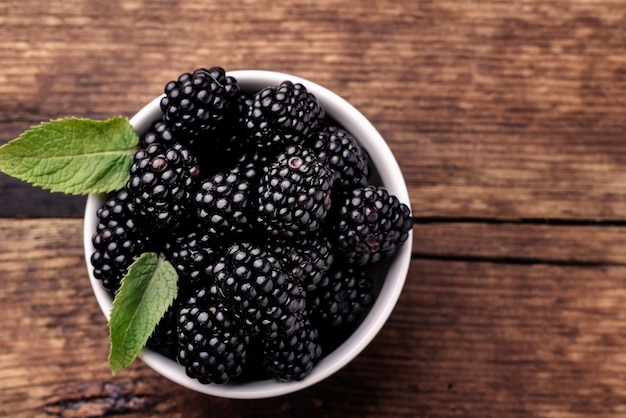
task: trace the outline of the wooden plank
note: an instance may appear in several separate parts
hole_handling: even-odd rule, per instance
[[[95,415],[198,417],[214,414],[278,417],[311,415],[323,416],[339,410],[346,417],[409,416],[440,416],[523,417],[549,415],[553,417],[614,417],[622,414],[625,394],[626,360],[623,350],[626,332],[626,266],[587,266],[414,259],[403,295],[387,325],[361,356],[335,376],[303,392],[279,398],[256,401],[235,401],[198,395],[161,378],[140,362],[112,377],[107,367],[108,340],[106,323],[93,298],[86,276],[81,239],[82,221],[75,219],[29,219],[25,220],[0,220],[0,276],[2,280],[0,299],[0,417],[73,417]]]
[[[82,196],[68,195],[60,193],[53,193],[30,185],[17,179],[11,178],[0,172],[0,194],[3,198],[0,208],[0,217],[45,217],[49,216],[60,217],[82,217],[84,213],[86,201],[86,197]]]
[[[482,416],[486,417],[521,416],[583,417],[588,416],[613,417],[623,413],[624,388],[622,382],[625,375],[622,337],[625,325],[624,298],[624,267],[604,267],[574,268],[563,266],[450,262],[444,261],[418,261],[413,266],[413,281],[409,284],[395,313],[396,322],[388,328],[388,341],[411,341],[404,356],[407,366],[401,370],[400,381],[412,374],[418,376],[417,404],[426,416]],[[381,356],[386,352],[396,352],[395,348],[379,346]]]
[[[416,222],[414,226],[413,250],[416,257],[424,258],[531,263],[542,263],[579,265],[626,264],[626,229],[625,225],[597,224],[582,224],[524,223],[508,222],[500,223],[478,222],[436,222]]]
[[[0,124],[0,143],[5,143],[39,120],[72,115],[99,118],[120,114],[129,116],[163,90],[163,85],[180,73],[200,66],[221,65],[228,69],[262,68],[298,74],[334,89],[370,117],[389,143],[407,177],[415,216],[461,219],[563,219],[626,220],[626,152],[622,146],[626,100],[626,31],[626,6],[618,0],[579,2],[537,0],[521,2],[461,2],[450,0],[415,3],[393,0],[344,3],[331,1],[307,2],[186,3],[174,7],[162,0],[137,9],[133,2],[120,1],[115,8],[104,2],[74,0],[48,7],[35,0],[11,0],[0,3],[3,30],[0,34]],[[10,193],[27,207],[29,192],[16,190]],[[49,214],[60,216],[64,200]],[[177,36],[162,36],[170,29]],[[39,194],[31,206],[40,205]],[[0,177],[1,190],[7,179]]]

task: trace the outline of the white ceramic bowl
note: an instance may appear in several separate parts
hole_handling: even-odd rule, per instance
[[[192,390],[219,397],[244,399],[267,398],[291,393],[310,386],[332,375],[351,361],[373,340],[390,315],[399,297],[407,275],[411,254],[412,231],[406,242],[391,259],[375,264],[371,274],[380,285],[376,298],[368,314],[353,334],[332,352],[326,353],[304,380],[295,382],[281,382],[266,380],[243,383],[212,384],[204,385],[186,376],[184,369],[173,361],[147,349],[141,352],[140,357],[147,365],[166,378]],[[374,173],[372,183],[384,185],[388,191],[410,207],[408,191],[398,163],[382,137],[364,115],[339,96],[318,84],[292,75],[274,72],[253,70],[228,72],[239,81],[242,90],[257,91],[266,86],[278,85],[285,80],[302,83],[315,96],[328,114],[355,136],[370,155]],[[84,222],[84,242],[85,254],[91,285],[102,312],[109,320],[112,303],[111,297],[93,276],[89,258],[93,250],[91,239],[97,223],[96,211],[104,202],[104,195],[89,195],[87,201]],[[130,123],[140,135],[146,132],[154,121],[162,116],[158,96],[131,118]]]

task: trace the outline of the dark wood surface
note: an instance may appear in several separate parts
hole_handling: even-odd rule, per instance
[[[161,377],[139,361],[113,378],[107,366],[108,331],[89,287],[82,246],[84,198],[50,194],[0,174],[0,417],[164,416],[169,417],[486,417],[569,418],[626,416],[626,36],[626,4],[620,0],[572,1],[460,1],[456,0],[274,1],[239,2],[106,0],[3,0],[0,4],[0,143],[5,143],[38,122],[68,115],[101,119],[116,115],[129,116],[162,91],[163,84],[185,71],[219,64],[228,70],[267,69],[303,76],[336,91],[369,117],[388,142],[407,178],[415,222],[412,263],[404,292],[386,326],[363,353],[333,377],[296,394],[265,400],[229,400],[196,394]]]

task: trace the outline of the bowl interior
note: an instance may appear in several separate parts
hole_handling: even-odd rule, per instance
[[[412,231],[406,242],[391,259],[375,264],[371,269],[371,273],[379,287],[377,296],[368,314],[351,336],[334,350],[323,357],[304,380],[295,382],[277,382],[273,380],[265,380],[243,383],[239,382],[220,385],[205,385],[187,377],[183,368],[174,362],[148,349],[142,351],[140,358],[153,369],[167,378],[189,389],[215,396],[244,399],[265,398],[287,394],[312,385],[330,376],[355,358],[372,340],[380,330],[390,315],[401,293],[409,267],[411,253]],[[388,191],[410,207],[408,191],[399,166],[389,147],[371,123],[355,108],[336,94],[315,83],[292,75],[267,71],[244,70],[228,72],[240,82],[242,90],[255,91],[267,86],[277,85],[286,80],[302,83],[318,100],[332,118],[355,136],[370,155],[373,168],[372,183],[384,185]],[[89,273],[90,282],[99,305],[106,318],[110,317],[112,302],[111,297],[92,273],[89,258],[93,250],[91,238],[97,224],[96,211],[105,201],[105,195],[89,195],[85,211],[84,236],[85,255]],[[131,118],[130,123],[140,135],[146,132],[154,121],[161,117],[160,97],[157,97]]]

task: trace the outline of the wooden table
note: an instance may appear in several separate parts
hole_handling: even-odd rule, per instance
[[[82,220],[85,198],[51,194],[2,175],[0,184],[0,417],[162,416],[183,418],[252,416],[275,417],[626,417],[626,30],[626,3],[620,0],[570,1],[461,1],[455,0],[257,1],[3,0],[0,4],[0,143],[5,143],[39,121],[66,116],[104,119],[114,115],[130,116],[161,91],[164,84],[182,72],[213,65],[235,69],[267,69],[295,74],[315,81],[339,93],[369,117],[389,143],[407,178],[415,222],[412,263],[404,292],[384,329],[357,359],[334,376],[300,393],[266,400],[230,400],[197,394],[162,378],[139,361],[113,378],[107,366],[108,330],[89,286],[82,248]]]

